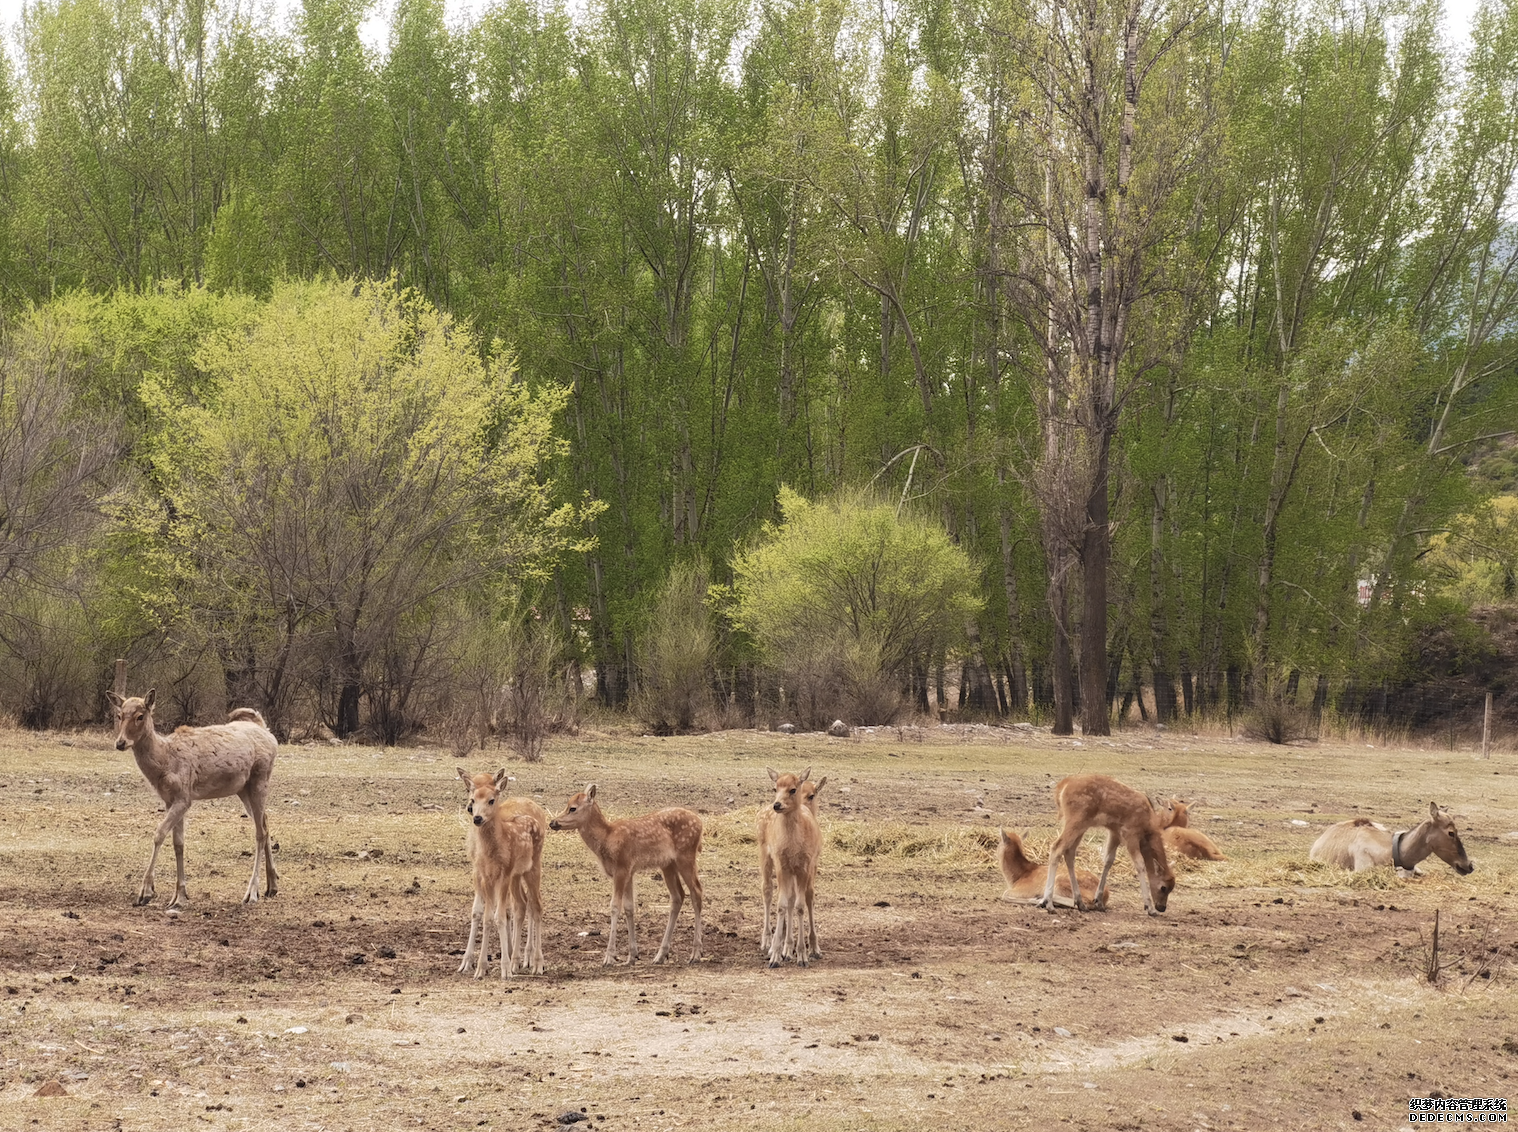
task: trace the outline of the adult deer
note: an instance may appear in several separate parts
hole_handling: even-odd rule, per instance
[[[1195,860],[1222,861],[1226,859],[1212,839],[1200,831],[1189,827],[1189,805],[1173,796],[1167,803],[1158,808],[1161,830],[1167,853]]]
[[[520,969],[539,975],[543,969],[541,937],[541,855],[548,825],[547,810],[529,798],[500,796],[508,777],[504,768],[493,776],[487,773],[472,775],[458,767],[458,775],[468,786],[467,811],[472,817],[467,846],[475,889],[469,937],[459,972],[465,972],[476,958],[475,977],[482,977],[489,958],[489,925],[494,922],[501,952],[502,978]]]
[[[773,800],[760,825],[760,837],[765,856],[764,874],[765,925],[770,967],[778,967],[783,959],[794,956],[798,965],[807,966],[810,958],[821,958],[815,925],[814,892],[817,863],[821,846],[821,834],[815,811],[815,796],[827,779],[811,784],[809,768],[801,775],[780,774],[766,767],[776,788]],[[778,901],[773,931],[769,930],[769,906],[773,880],[778,881]]]
[[[1002,896],[1006,901],[1034,903],[1040,901],[1043,882],[1040,872],[1044,867],[1043,863],[1027,859],[1020,834],[1003,828],[1000,832],[999,866],[1007,884]],[[1096,902],[1097,876],[1081,868],[1076,873],[1083,899]],[[1066,876],[1057,874],[1054,900],[1059,906],[1073,907],[1070,883]],[[1104,911],[1107,896],[1103,893],[1097,906]]]
[[[1403,872],[1419,875],[1416,865],[1431,855],[1438,856],[1463,876],[1474,870],[1452,819],[1430,801],[1429,817],[1410,830],[1394,832],[1364,817],[1330,825],[1317,839],[1310,850],[1310,858],[1354,872],[1390,865]]]
[[[689,888],[695,916],[694,946],[690,962],[698,961],[701,953],[703,892],[695,864],[702,840],[702,821],[695,812],[682,808],[669,808],[637,818],[608,821],[596,801],[597,785],[592,783],[568,800],[565,809],[549,823],[552,830],[577,830],[613,884],[607,949],[603,961],[607,966],[616,962],[616,939],[619,913],[626,913],[629,942],[629,964],[637,960],[634,890],[636,872],[658,869],[669,891],[671,902],[666,932],[653,962],[661,964],[670,952],[676,920],[685,898],[683,884]]]
[[[1062,857],[1068,869],[1075,908],[1084,910],[1075,871],[1075,853],[1086,830],[1095,827],[1107,829],[1104,865],[1097,886],[1096,899],[1099,907],[1104,904],[1107,879],[1120,842],[1127,850],[1137,873],[1147,912],[1153,916],[1165,911],[1174,883],[1159,826],[1159,819],[1149,799],[1141,792],[1104,775],[1086,774],[1066,777],[1055,784],[1055,798],[1062,829],[1051,848],[1045,887],[1039,905],[1053,911],[1057,866]]]
[[[252,873],[243,902],[257,902],[260,860],[267,869],[266,896],[276,896],[277,880],[265,815],[267,795],[278,743],[265,726],[261,715],[249,707],[234,709],[228,723],[202,727],[181,727],[168,737],[157,734],[152,715],[157,693],[151,688],[145,697],[122,698],[112,690],[109,694],[118,726],[115,747],[122,751],[131,745],[138,768],[163,801],[167,811],[156,832],[152,854],[135,904],[144,906],[155,897],[154,865],[165,836],[172,833],[177,872],[176,894],[167,908],[178,909],[188,902],[184,858],[184,826],[186,813],[193,801],[238,796],[253,822],[255,839]]]

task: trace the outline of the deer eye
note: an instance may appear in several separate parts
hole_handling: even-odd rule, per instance
[[[571,806],[567,808],[571,813],[576,811],[576,807],[572,806]]]
[[[796,792],[795,788],[791,788],[788,792],[790,794],[795,794]]]
[[[144,713],[139,713],[136,720],[141,721],[146,718]]]
[[[491,798],[487,800],[490,805],[494,805],[496,802],[496,798]]]

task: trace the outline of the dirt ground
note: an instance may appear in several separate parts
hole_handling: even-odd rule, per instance
[[[572,1111],[593,1129],[989,1129],[1060,1126],[1085,1129],[1384,1128],[1406,1124],[1410,1096],[1517,1098],[1518,767],[1509,753],[1484,762],[1462,753],[1341,746],[1270,748],[1225,739],[1131,731],[1101,742],[967,726],[876,731],[845,740],[748,732],[666,739],[588,735],[550,745],[545,763],[528,767],[494,750],[461,762],[438,750],[290,744],[280,751],[270,811],[282,881],[277,899],[241,906],[253,835],[235,800],[195,804],[188,825],[189,908],[167,915],[174,859],[160,856],[156,905],[132,907],[160,804],[107,734],[0,736],[0,1129],[554,1129]],[[676,929],[677,963],[651,966],[668,899],[652,876],[639,882],[639,964],[602,968],[610,885],[575,834],[551,834],[545,852],[545,976],[477,980],[457,974],[470,903],[459,765],[482,771],[503,765],[552,812],[591,779],[612,817],[680,804],[705,816],[706,956],[689,967],[690,907]],[[991,850],[997,825],[1017,827],[1040,852],[1053,834],[1052,782],[1075,771],[1105,771],[1149,792],[1179,793],[1230,860],[1182,868],[1166,915],[1145,917],[1132,871],[1120,859],[1108,913],[1056,914],[1004,902]],[[800,770],[827,775],[818,916],[824,958],[808,969],[767,970],[757,953],[759,878],[751,825],[769,791],[764,766]],[[1326,823],[1362,814],[1405,829],[1432,799],[1451,808],[1477,870],[1465,879],[1433,860],[1422,879],[1332,873],[1307,861],[1308,846]],[[1435,911],[1440,914],[1442,979],[1432,987],[1423,976]],[[36,1096],[51,1081],[66,1095]]]

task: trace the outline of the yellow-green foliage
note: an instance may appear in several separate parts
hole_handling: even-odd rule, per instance
[[[1492,604],[1514,598],[1515,574],[1518,570],[1518,495],[1501,495],[1493,498],[1473,512],[1456,517],[1449,531],[1432,536],[1428,562],[1449,596],[1469,604]]]
[[[957,642],[965,623],[981,606],[975,569],[968,555],[951,541],[938,523],[907,511],[898,517],[894,506],[863,493],[845,493],[813,503],[787,488],[780,489],[781,523],[766,525],[759,540],[735,557],[731,614],[736,625],[753,636],[769,663],[781,671],[791,686],[812,684],[820,712],[838,709],[827,701],[833,681],[852,699],[880,700],[878,685],[903,671],[911,658],[934,653]]]

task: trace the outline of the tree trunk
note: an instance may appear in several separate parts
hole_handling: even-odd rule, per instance
[[[1110,702],[1106,694],[1107,658],[1107,589],[1110,548],[1107,444],[1103,442],[1099,453],[1095,482],[1087,503],[1087,523],[1082,553],[1084,606],[1081,630],[1082,730],[1086,735],[1110,735]]]

